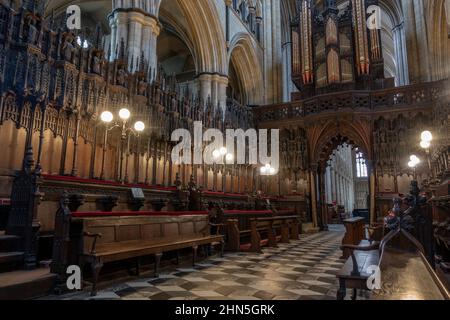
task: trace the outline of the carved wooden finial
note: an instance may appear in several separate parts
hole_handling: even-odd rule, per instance
[[[29,173],[31,172],[34,165],[34,159],[33,150],[31,146],[28,146],[27,151],[25,155],[23,164],[23,168],[25,172]]]

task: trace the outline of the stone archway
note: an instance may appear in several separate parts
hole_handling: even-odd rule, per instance
[[[334,150],[340,145],[345,143],[351,145],[356,146],[365,154],[369,171],[370,215],[371,222],[375,220],[376,176],[373,163],[373,155],[371,139],[372,131],[372,126],[370,120],[365,118],[356,119],[352,117],[347,119],[345,116],[337,119],[330,117],[315,121],[307,128],[310,159],[311,202],[314,224],[320,228],[326,228],[327,224],[327,211],[325,197],[325,173],[328,160]]]
[[[256,44],[252,38],[247,34],[240,33],[235,36],[230,43],[229,64],[233,64],[234,67],[241,82],[244,96],[247,104],[256,105],[264,102],[264,85],[261,65],[254,47]]]

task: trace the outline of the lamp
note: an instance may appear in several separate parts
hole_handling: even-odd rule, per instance
[[[114,117],[112,113],[108,111],[104,111],[101,115],[101,120],[105,123],[111,123],[114,119]]]
[[[234,159],[234,158],[233,154],[229,153],[227,154],[226,155],[226,159],[227,163],[229,163],[233,161]]]
[[[123,121],[127,121],[131,117],[131,113],[128,109],[124,108],[119,111],[119,116]]]
[[[226,165],[229,164],[234,164],[234,155],[231,153],[229,153],[227,148],[223,146],[213,151],[212,155],[215,161],[214,162],[214,171],[216,170],[215,168],[216,164],[224,165],[223,169],[222,174],[222,191],[225,192],[226,184]]]
[[[267,165],[261,167],[260,170],[261,174],[264,175],[275,175],[276,173],[276,169],[269,164],[265,164]]]
[[[410,157],[410,161],[408,162],[408,166],[413,169],[413,174],[414,180],[417,180],[417,176],[416,169],[417,165],[420,164],[421,161],[420,160],[416,155],[411,155]]]
[[[429,131],[423,131],[421,135],[421,140],[427,142],[431,142],[433,140],[433,136],[431,132]]]
[[[114,115],[109,111],[104,111],[100,116],[101,121],[106,125],[103,148],[103,152],[101,172],[100,179],[104,180],[105,176],[105,167],[108,138],[108,132],[112,130],[117,127],[122,127],[122,139],[119,168],[119,177],[122,182],[127,182],[128,178],[127,170],[128,164],[128,159],[130,151],[130,137],[129,133],[134,134],[139,139],[141,133],[145,130],[146,126],[144,122],[140,121],[135,122],[133,127],[128,127],[128,121],[131,117],[131,113],[129,109],[125,108],[119,109],[118,115],[122,122],[120,124],[116,122],[110,127],[107,126],[114,121]],[[123,155],[125,146],[124,144],[128,137],[127,152],[125,174],[125,180],[122,179],[122,174],[124,155]],[[137,157],[138,161],[136,171],[136,176],[135,178],[138,182],[139,168],[139,156]],[[138,141],[138,155],[140,151],[140,141]]]
[[[212,154],[214,158],[215,160],[216,158],[216,160],[220,158],[221,154],[219,150],[214,150]]]
[[[142,121],[137,121],[134,126],[134,129],[138,132],[142,132],[144,131],[146,126],[145,125]]]
[[[431,144],[429,141],[422,140],[420,143],[421,148],[425,149],[426,150],[430,148]]]
[[[421,138],[420,147],[425,150],[427,157],[428,167],[431,173],[433,182],[435,179],[434,172],[431,163],[431,152],[430,154],[431,141],[433,140],[433,136],[431,132],[427,130],[428,131],[423,131],[421,134]]]

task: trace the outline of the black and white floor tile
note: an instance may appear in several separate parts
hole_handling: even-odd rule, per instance
[[[158,278],[148,278],[142,277],[129,282],[122,283],[101,291],[95,298],[90,298],[88,293],[84,292],[64,297],[62,299],[94,299],[107,300],[112,299],[135,300],[216,300],[310,300],[335,299],[338,286],[336,274],[345,262],[339,259],[342,253],[340,246],[345,230],[335,225],[327,232],[301,236],[300,240],[285,244],[279,244],[278,248],[265,248],[262,254],[246,253],[227,253],[224,258],[214,257],[197,264],[196,268],[184,268],[172,269],[172,272],[163,274]]]

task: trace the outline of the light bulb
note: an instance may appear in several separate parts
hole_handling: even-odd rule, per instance
[[[143,132],[145,129],[145,124],[141,121],[137,121],[134,126],[135,130],[139,132]]]
[[[267,172],[267,168],[265,167],[261,167],[260,172],[261,170],[261,174],[265,175]]]
[[[112,122],[114,118],[114,117],[112,113],[108,111],[104,111],[101,115],[101,117],[100,117],[103,122],[108,123]]]
[[[214,150],[212,154],[215,159],[216,159],[220,158],[221,155],[220,150]]]
[[[431,144],[429,141],[424,141],[423,139],[420,143],[421,148],[426,149],[430,148]]]
[[[271,167],[270,169],[270,173],[271,175],[275,175],[276,171],[275,168]]]
[[[235,159],[234,158],[233,154],[228,153],[226,156],[226,160],[227,162],[231,162]]]
[[[409,163],[408,161],[408,165],[410,168],[414,168],[416,165],[417,164],[412,161],[410,161]]]
[[[223,147],[221,148],[220,149],[220,153],[222,156],[226,155],[228,151],[227,152],[227,148]]]
[[[411,155],[410,158],[411,161],[415,163],[420,163],[420,159],[415,155]]]
[[[270,170],[271,167],[270,164],[266,164],[265,167],[267,170]]]
[[[125,121],[129,119],[131,115],[130,111],[128,109],[124,108],[119,111],[119,117],[123,120]]]
[[[422,132],[421,136],[421,140],[427,142],[431,142],[433,140],[433,136],[431,132],[429,131],[426,131]]]

